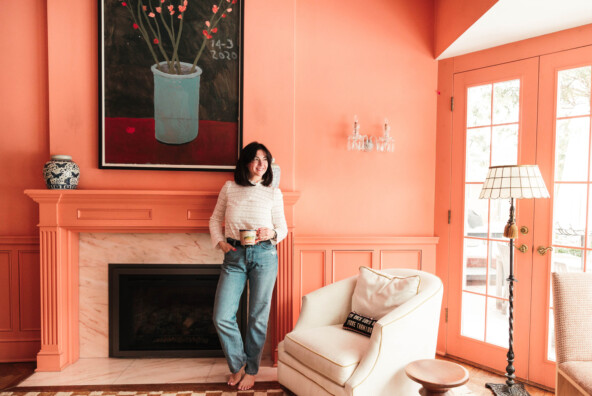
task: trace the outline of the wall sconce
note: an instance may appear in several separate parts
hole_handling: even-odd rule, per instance
[[[352,134],[348,136],[348,151],[362,151],[369,152],[376,148],[376,151],[383,152],[394,152],[394,138],[390,134],[390,130],[391,128],[387,119],[385,118],[384,128],[382,137],[377,138],[360,134],[360,125],[358,121],[357,114],[354,118],[354,125]]]

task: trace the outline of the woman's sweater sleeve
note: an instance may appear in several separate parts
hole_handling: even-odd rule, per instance
[[[288,231],[284,210],[283,194],[279,188],[276,188],[274,192],[274,202],[272,210],[272,220],[274,229],[277,233],[277,237],[275,241],[277,243],[281,242],[287,235]]]
[[[218,199],[214,210],[209,222],[209,227],[211,238],[212,243],[215,248],[219,248],[218,243],[221,241],[226,241],[223,230],[223,223],[224,221],[227,203],[228,191],[230,184],[228,181],[222,188],[218,196]]]

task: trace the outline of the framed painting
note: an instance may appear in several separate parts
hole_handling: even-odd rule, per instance
[[[243,12],[240,0],[99,0],[99,168],[182,170],[233,171],[242,143],[242,84]]]

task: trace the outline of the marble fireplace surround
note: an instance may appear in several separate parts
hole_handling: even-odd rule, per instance
[[[91,321],[98,320],[91,304],[97,297],[94,292],[102,275],[94,273],[102,266],[100,256],[112,256],[114,247],[123,244],[130,249],[126,255],[114,258],[119,262],[130,260],[152,261],[172,256],[182,263],[191,260],[198,264],[204,260],[221,260],[208,242],[209,235],[208,222],[217,200],[217,192],[199,191],[90,190],[26,190],[25,193],[39,204],[41,303],[41,348],[37,356],[37,371],[60,371],[77,361],[82,356],[89,357],[103,354],[103,345],[91,345],[100,338],[94,338],[93,331],[101,331],[102,325],[94,326]],[[278,342],[292,327],[291,277],[293,233],[293,208],[299,197],[298,192],[284,192],[285,212],[289,230],[288,237],[278,245],[279,271],[270,323],[271,347],[276,351]],[[172,250],[166,250],[167,242],[173,245]],[[95,248],[102,251],[101,255],[94,254]],[[163,247],[164,251],[157,253],[158,247]]]

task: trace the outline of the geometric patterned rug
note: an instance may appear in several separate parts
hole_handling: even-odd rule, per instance
[[[241,391],[224,383],[179,384],[119,385],[88,385],[66,386],[20,387],[14,387],[0,391],[0,396],[288,396],[277,381],[269,381],[267,382],[256,382],[253,390]]]

